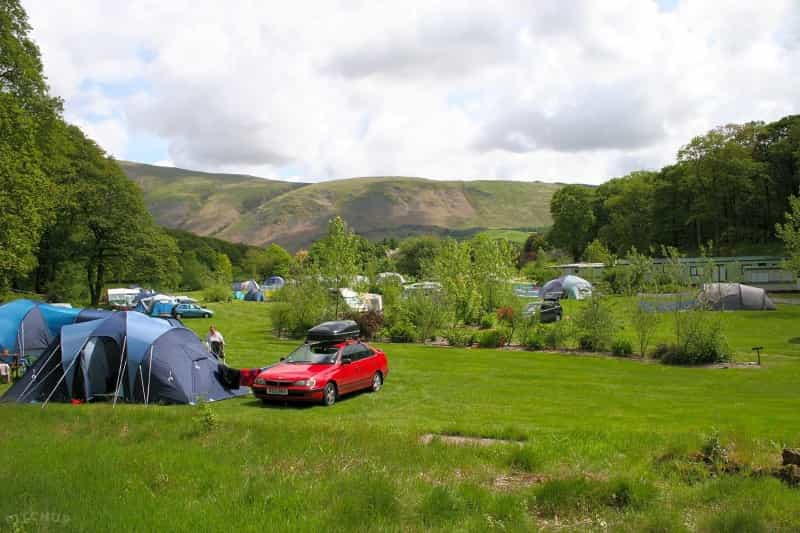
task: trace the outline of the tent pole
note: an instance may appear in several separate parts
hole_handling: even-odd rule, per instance
[[[45,407],[61,383],[66,377],[69,370],[75,363],[78,359],[77,355],[63,373],[62,376],[46,399],[42,406],[42,410]]]
[[[151,344],[150,351],[148,377],[147,391],[145,401],[146,405],[149,405],[149,399],[151,382],[152,370],[153,347]]]
[[[35,372],[34,374],[33,372],[31,380],[20,395],[18,401],[22,400],[31,386],[36,380],[38,376]],[[43,364],[42,367],[45,367],[55,354],[56,352],[60,350],[60,344],[58,344],[47,359]],[[46,374],[44,379],[49,376],[56,367],[55,367]]]
[[[124,382],[120,380],[120,384],[115,392],[114,401],[112,407],[112,408],[115,407],[117,402],[118,396],[117,392],[118,392],[120,387],[122,387],[123,393],[124,396]],[[124,373],[127,369],[127,358],[123,363],[121,371]]]
[[[18,344],[19,344],[19,351],[17,361],[17,363],[21,365],[24,354],[24,316],[23,320],[20,324],[20,336]],[[18,373],[18,368],[17,371]]]
[[[140,377],[141,385],[142,385],[143,397],[145,400],[145,406],[146,404],[146,393],[144,384],[143,373],[141,366],[138,369]]]
[[[123,360],[124,361],[128,360],[125,355],[127,339],[127,334],[123,340],[123,344],[120,353],[120,364],[118,370],[118,377],[114,394],[113,408],[116,405],[120,386],[122,379]]]

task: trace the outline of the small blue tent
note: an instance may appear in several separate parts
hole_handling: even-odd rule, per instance
[[[20,299],[0,306],[0,351],[7,349],[12,353],[18,353],[26,356],[39,357],[58,336],[62,326],[95,319],[105,316],[110,312],[65,307],[48,304],[25,299]]]
[[[264,295],[262,291],[258,289],[250,289],[244,296],[244,300],[249,301],[264,301]]]
[[[223,385],[221,364],[193,332],[176,322],[152,318],[137,312],[117,312],[104,319],[62,327],[60,349],[42,356],[34,367],[6,393],[3,401],[38,402],[50,399],[62,401],[77,398],[89,401],[106,398],[139,403],[195,403],[199,401],[215,401],[239,396],[248,393],[244,388],[230,389]]]

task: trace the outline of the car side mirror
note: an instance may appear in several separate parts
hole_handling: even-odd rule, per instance
[[[350,364],[352,363],[352,359],[348,357],[343,357],[342,360],[342,364]]]

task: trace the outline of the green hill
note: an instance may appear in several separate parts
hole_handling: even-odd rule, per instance
[[[551,196],[562,185],[553,183],[505,181],[442,181],[402,177],[355,178],[312,184],[292,183],[242,175],[216,174],[121,161],[122,169],[142,188],[146,204],[161,225],[230,241],[261,245],[275,242],[291,250],[301,249],[321,236],[331,216],[340,215],[360,234],[369,238],[400,237],[423,233],[466,235],[480,231],[534,228],[550,225],[549,203]]]

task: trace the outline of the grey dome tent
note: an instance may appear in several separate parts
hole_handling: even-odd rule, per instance
[[[769,297],[764,289],[737,283],[710,283],[704,285],[702,290],[698,296],[698,301],[709,308],[715,310],[776,310],[776,306]]]
[[[545,299],[566,298],[579,300],[592,296],[592,287],[591,283],[584,279],[573,275],[565,275],[547,282],[542,288],[540,292]]]
[[[7,392],[2,401],[30,402],[65,401],[76,399],[90,401],[104,398],[139,403],[195,403],[201,401],[215,401],[247,394],[244,388],[231,389],[223,386],[221,364],[193,332],[173,322],[152,318],[136,312],[117,312],[105,319],[65,326],[61,330],[60,343],[44,354],[28,372]]]

